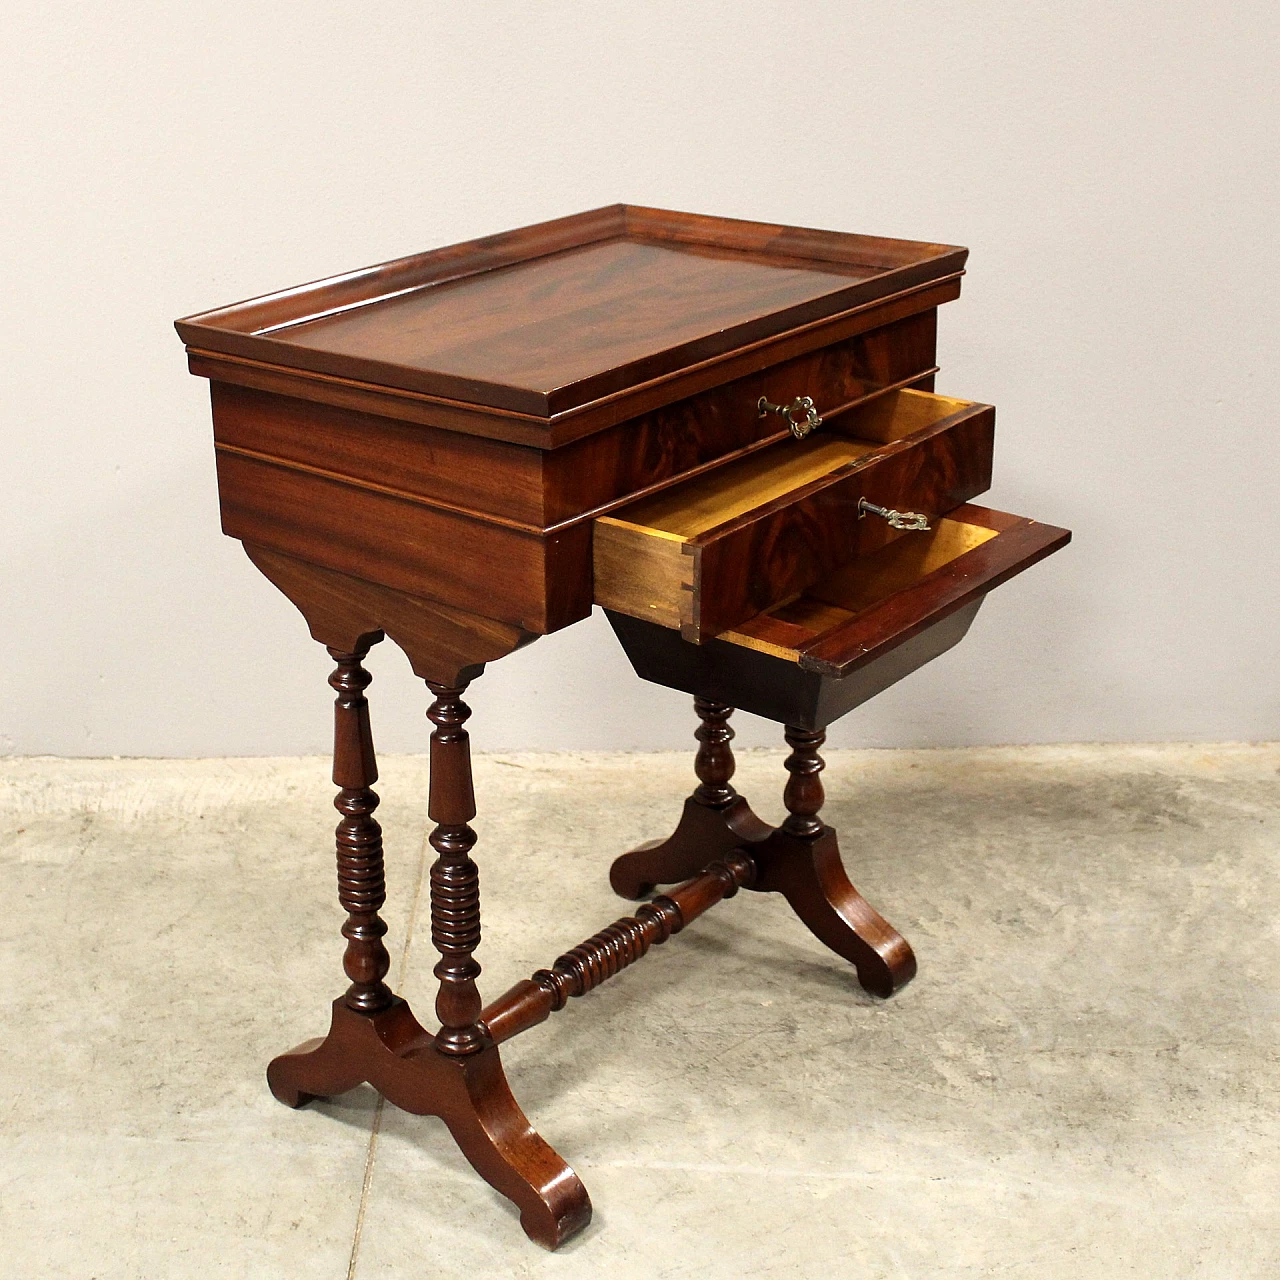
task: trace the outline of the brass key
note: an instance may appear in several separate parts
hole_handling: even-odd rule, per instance
[[[885,508],[871,502],[864,497],[859,500],[858,513],[860,519],[869,513],[885,518],[892,528],[913,531],[929,531],[930,527],[927,516],[920,513],[899,511]]]

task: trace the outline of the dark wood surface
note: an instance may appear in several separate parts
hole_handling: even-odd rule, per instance
[[[418,677],[448,686],[460,686],[479,676],[488,662],[504,657],[537,638],[535,634],[488,617],[382,587],[359,577],[335,573],[320,566],[246,543],[244,548],[257,568],[292,601],[303,615],[313,638],[326,646],[344,651],[361,649],[387,634],[405,653]]]
[[[700,858],[718,858],[746,844],[757,844],[768,836],[772,828],[754,815],[732,784],[735,762],[731,745],[735,733],[729,723],[734,707],[708,698],[694,697],[694,708],[700,722],[694,734],[699,744],[693,767],[699,783],[687,801],[675,835],[666,840],[654,840],[614,860],[610,870],[610,883],[616,894],[635,901],[651,894],[658,885],[676,883],[688,877],[690,864]]]
[[[713,906],[754,882],[757,867],[750,855],[739,849],[730,851],[686,883],[640,907],[632,916],[622,917],[560,957],[547,969],[539,969],[530,979],[519,982],[481,1012],[480,1025],[495,1043],[500,1043],[546,1020],[551,1014],[564,1008],[570,998],[581,997],[644,957],[651,947],[665,942]]]
[[[823,407],[866,404],[894,385],[928,379],[934,354],[933,315],[914,316],[771,370],[548,452],[214,382],[212,396],[223,531],[243,542],[412,595],[480,612],[542,635],[585,618],[591,607],[591,532],[585,526],[594,516],[768,444],[795,442],[755,408],[761,394],[784,396],[806,388],[831,397]],[[847,406],[830,430],[852,416]]]
[[[405,1001],[396,997],[388,1009],[369,1016],[351,1011],[341,998],[333,1003],[329,1033],[272,1060],[267,1072],[272,1095],[289,1107],[301,1107],[316,1099],[340,1095],[367,1081],[394,1105],[411,1114],[440,1117],[469,1163],[488,1183],[517,1206],[524,1233],[537,1244],[552,1250],[588,1225],[592,1210],[589,1194],[573,1170],[533,1128],[511,1092],[496,1045],[489,1041],[476,1053],[458,1057],[438,1052],[434,1036],[420,1025]]]
[[[836,432],[864,406],[898,385],[926,383],[934,366],[935,316],[913,315],[579,440],[561,450],[543,451],[214,381],[212,399],[223,531],[249,544],[411,595],[481,613],[541,635],[583,619],[592,605],[590,519],[642,494],[656,492],[766,445],[793,442],[776,418],[761,417],[756,405],[762,393],[788,400],[803,391],[816,393]]]
[[[410,257],[180,320],[178,333],[193,348],[548,418],[554,414],[720,357],[744,346],[961,273],[968,251],[951,246],[807,230],[619,205]]]
[[[601,507],[689,478],[698,468],[721,465],[741,449],[790,438],[785,426],[775,415],[760,416],[757,403],[762,395],[775,403],[788,403],[798,395],[810,395],[834,428],[851,410],[887,390],[905,385],[922,386],[936,370],[936,311],[930,309],[797,357],[766,367],[544,454],[548,524],[603,514]]]
[[[817,636],[805,646],[799,664],[806,669],[839,679],[873,663],[883,654],[978,599],[1068,544],[1072,535],[1068,530],[969,504],[950,513],[955,522],[993,529],[998,535],[985,542]]]
[[[619,205],[387,263],[178,321],[192,372],[210,379],[223,527],[296,607],[334,660],[337,853],[348,990],[334,1002],[329,1033],[273,1060],[267,1074],[274,1095],[292,1107],[369,1082],[403,1110],[442,1118],[473,1167],[517,1206],[527,1235],[552,1249],[590,1221],[591,1201],[576,1174],[533,1129],[508,1088],[497,1046],[618,973],[740,887],[782,894],[809,930],[852,965],[866,990],[887,997],[916,972],[912,950],[849,883],[833,830],[821,820],[824,726],[958,641],[989,590],[1066,542],[1067,532],[964,505],[925,536],[857,519],[858,498],[938,516],[987,487],[991,462],[991,410],[934,398],[936,307],[959,296],[965,249],[720,219]],[[639,675],[697,694],[697,783],[674,834],[616,859],[610,881],[627,898],[678,885],[603,929],[485,1007],[475,953],[482,933],[465,690],[488,663],[587,615],[600,588],[592,538],[618,509],[726,491],[732,474],[763,487],[677,543],[696,567],[697,645],[666,625],[613,613],[612,622]],[[364,659],[384,636],[396,643],[431,689],[430,888],[439,1032],[428,1032],[388,986],[382,842]],[[784,825],[768,827],[733,788],[732,706],[781,720],[789,746]],[[756,407],[809,395],[826,421],[817,445],[796,445],[782,420]],[[620,554],[605,568],[626,575],[642,571]]]
[[[693,641],[720,634],[816,583],[837,568],[895,536],[881,519],[858,518],[859,500],[865,498],[887,508],[910,510],[935,518],[990,488],[995,414],[988,408],[981,407],[940,424],[918,437],[886,445],[875,454],[764,508],[694,538],[696,572],[693,605],[695,623],[684,634]]]
[[[792,661],[716,638],[695,646],[681,639],[679,632],[624,615],[605,613],[637,676],[654,683],[711,699],[732,700],[743,710],[774,721],[809,728],[825,727],[959,643],[967,632],[982,603],[980,599],[935,624],[850,678],[835,678],[804,669]]]
[[[733,709],[728,705],[701,698],[695,698],[695,710],[700,722],[694,734],[699,744],[694,763],[694,770],[699,782],[692,798],[701,805],[717,809],[723,808],[732,803],[736,793],[731,781],[736,767],[731,745],[735,733],[728,722]]]
[[[547,510],[548,485],[544,481],[544,454],[537,449],[213,380],[210,386],[215,448],[221,453],[237,454],[353,488],[365,488],[455,513],[482,517],[532,534],[555,522]]]
[[[379,913],[385,902],[384,858],[381,827],[373,816],[380,799],[371,787],[378,777],[365,690],[372,679],[361,663],[369,649],[363,646],[352,653],[330,648],[329,653],[338,665],[329,680],[336,693],[333,780],[340,789],[334,803],[342,817],[336,829],[339,899],[348,916],[341,933],[348,940],[343,965],[351,984],[344,998],[348,1009],[369,1015],[389,1007],[392,996],[384,981],[391,964],[383,940],[388,928]]]
[[[547,535],[530,533],[370,488],[358,488],[243,455],[219,451],[217,465],[223,532],[244,542],[413,596],[430,599],[541,635],[588,617],[592,603],[590,567],[591,528],[584,523]]]
[[[935,315],[937,307],[960,296],[960,279],[958,275],[936,283],[916,286],[884,300],[865,303],[837,316],[743,346],[718,358],[547,417],[463,402],[354,379],[310,372],[261,360],[188,346],[188,366],[194,375],[220,382],[471,435],[486,437],[540,449],[558,449],[577,440],[793,358],[912,317]]]
[[[432,941],[442,955],[433,972],[440,983],[435,1010],[441,1025],[436,1044],[440,1051],[457,1057],[482,1049],[485,1038],[476,1023],[482,1007],[476,980],[482,971],[473,954],[481,939],[478,867],[470,856],[477,837],[469,822],[476,814],[466,722],[471,710],[462,699],[463,689],[429,683],[435,698],[427,714],[435,726],[431,736],[430,794],[428,814],[436,824],[428,839],[437,856],[430,871]]]

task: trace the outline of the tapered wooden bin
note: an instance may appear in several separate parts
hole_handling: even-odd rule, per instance
[[[822,822],[821,747],[828,723],[958,642],[988,592],[1066,543],[1066,531],[971,505],[991,485],[995,410],[935,393],[937,306],[958,297],[967,251],[951,246],[744,222],[618,205],[332,277],[179,320],[192,372],[209,379],[222,527],[299,610],[333,660],[338,880],[348,988],[334,1003],[329,1033],[271,1061],[269,1088],[291,1107],[369,1082],[403,1109],[441,1117],[478,1173],[517,1205],[526,1234],[551,1248],[588,1223],[592,1206],[581,1181],[524,1117],[505,1079],[498,1047],[643,957],[739,889],[782,893],[804,925],[851,966],[865,989],[886,998],[916,973],[912,949],[849,883],[832,828]],[[649,900],[485,1005],[479,993],[480,907],[465,688],[492,662],[586,617],[601,604],[639,676],[695,695],[698,781],[673,835],[615,858],[609,876],[619,895]],[[384,637],[400,646],[431,691],[431,938],[438,951],[437,1031],[426,1030],[387,985],[384,865],[364,660]],[[781,721],[789,748],[783,826],[763,824],[733,787],[730,717],[735,706]]]
[[[697,646],[684,641],[677,630],[609,609],[606,613],[638,676],[805,729],[821,729],[959,642],[966,634],[988,592],[1068,542],[1068,531],[971,505],[963,505],[926,532],[902,538],[834,572],[796,596]]]

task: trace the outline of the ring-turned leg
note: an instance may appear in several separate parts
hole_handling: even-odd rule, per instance
[[[379,914],[386,897],[381,827],[372,815],[380,800],[371,787],[378,778],[365,691],[373,678],[361,665],[371,646],[383,637],[376,632],[354,651],[327,650],[338,665],[328,680],[335,691],[333,781],[340,789],[333,804],[342,816],[336,830],[339,901],[348,914],[342,930],[347,942],[343,968],[352,983],[340,1003],[354,1012],[369,1016],[389,1007],[393,997],[383,981],[389,969],[389,956],[382,941],[387,929]],[[268,1083],[274,1095],[288,1106],[299,1107],[315,1098],[340,1094],[363,1082],[364,1075],[331,1038],[310,1041],[273,1061],[268,1068]]]
[[[428,840],[438,855],[430,870],[430,905],[432,941],[442,957],[433,970],[439,984],[435,1010],[441,1024],[436,1047],[443,1053],[459,1057],[479,1051],[484,1039],[476,1024],[482,1005],[476,982],[481,970],[473,954],[481,938],[478,869],[470,855],[477,838],[468,823],[476,815],[466,721],[472,712],[462,698],[463,688],[451,688],[428,682],[435,699],[427,713],[432,722],[429,815],[436,824]]]
[[[824,764],[818,750],[826,739],[824,730],[804,730],[788,726],[784,733],[792,752],[785,764],[790,775],[783,798],[790,817],[752,852],[758,867],[754,890],[781,892],[798,916],[823,943],[855,966],[860,984],[871,994],[886,998],[910,981],[916,972],[916,959],[907,941],[866,902],[851,883],[841,861],[836,832],[818,817],[824,798],[820,774]]]
[[[434,970],[440,982],[436,1008],[442,1027],[436,1036],[421,1028],[405,1001],[393,995],[383,981],[390,965],[382,939],[387,929],[378,913],[385,899],[381,830],[371,815],[379,800],[370,787],[377,776],[364,690],[371,680],[361,663],[377,633],[352,652],[329,650],[339,665],[331,680],[336,691],[334,780],[340,789],[335,805],[343,815],[337,834],[340,900],[347,910],[345,967],[352,986],[334,1003],[330,1033],[273,1060],[267,1071],[272,1094],[290,1106],[341,1093],[367,1080],[391,1102],[413,1113],[441,1117],[475,1170],[519,1208],[522,1227],[533,1241],[552,1249],[590,1221],[591,1201],[575,1173],[534,1130],[511,1094],[496,1047],[477,1022],[482,1007],[475,981],[481,969],[472,955],[480,939],[478,872],[470,854],[476,838],[469,824],[475,813],[463,688],[429,683],[433,693],[429,815],[436,824],[429,840],[438,855],[430,871],[432,938],[442,957]]]
[[[840,857],[836,833],[818,818],[824,798],[820,775],[824,763],[819,753],[826,731],[787,727],[784,734],[792,751],[785,764],[790,776],[783,797],[789,816],[780,829],[760,821],[729,782],[734,772],[728,705],[698,697],[694,705],[701,722],[696,734],[700,745],[694,765],[700,784],[687,800],[677,830],[667,840],[652,842],[617,858],[610,869],[611,885],[622,897],[644,898],[655,886],[683,881],[738,847],[748,851],[759,867],[753,889],[782,893],[798,916],[822,942],[855,966],[862,987],[885,998],[909,982],[917,970],[914,954],[904,938],[865,901],[850,882]]]
[[[758,818],[730,783],[736,767],[731,746],[734,732],[727,722],[734,708],[699,696],[693,701],[700,723],[695,735],[700,745],[694,762],[699,785],[687,800],[675,832],[666,840],[652,841],[618,857],[611,866],[610,881],[616,894],[634,900],[647,896],[657,885],[681,882],[701,872],[711,862],[735,848],[766,837],[772,829]]]

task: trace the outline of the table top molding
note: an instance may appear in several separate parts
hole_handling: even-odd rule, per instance
[[[840,326],[858,318],[947,284],[955,297],[968,250],[953,246],[779,226],[620,205],[407,257],[187,317],[175,323],[196,362],[248,362],[297,377],[359,384],[402,402],[422,398],[444,409],[482,410],[478,433],[501,435],[497,423],[546,448],[683,395],[733,377],[744,358],[755,366],[840,338]],[[916,298],[919,308],[948,298]]]

